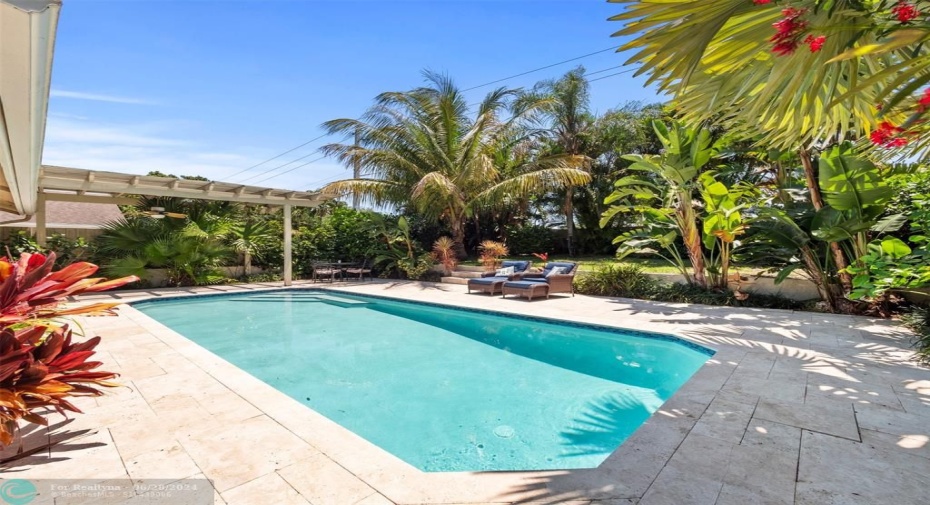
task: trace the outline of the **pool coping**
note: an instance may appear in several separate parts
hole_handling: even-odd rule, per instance
[[[717,390],[732,370],[729,366],[707,368],[712,364],[725,364],[728,355],[738,361],[737,354],[689,342],[686,336],[670,335],[675,341],[715,352],[670,398],[596,468],[563,470],[472,472],[424,472],[265,383],[180,334],[166,327],[129,304],[120,309],[123,314],[138,323],[200,368],[274,420],[392,501],[399,503],[429,503],[446,504],[480,502],[512,502],[558,498],[559,502],[574,499],[638,499],[644,494],[713,398],[708,389]],[[604,325],[570,320],[531,316],[500,311],[407,299],[401,296],[389,296],[360,293],[365,296],[514,317],[603,329],[653,335],[658,333],[615,325]],[[168,296],[155,298],[143,297],[130,303],[150,302],[242,294],[229,292],[217,294]],[[312,290],[360,294],[337,287],[312,286]],[[256,290],[251,293],[278,291],[308,290],[306,286]]]

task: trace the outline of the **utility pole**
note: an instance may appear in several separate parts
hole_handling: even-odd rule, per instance
[[[360,162],[358,153],[353,154],[353,179],[359,179],[360,175]],[[352,208],[358,211],[360,198],[357,189],[353,193],[353,197]],[[358,127],[355,128],[355,143],[354,148],[357,150],[360,146],[360,132]]]

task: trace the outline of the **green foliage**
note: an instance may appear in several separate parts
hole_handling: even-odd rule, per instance
[[[591,272],[576,276],[575,281],[575,286],[578,293],[597,296],[609,296],[633,298],[639,298],[648,297],[658,289],[658,283],[645,273],[641,267],[628,264],[617,264],[603,266]]]
[[[47,250],[55,252],[58,258],[57,263],[63,266],[78,261],[86,261],[93,256],[93,249],[90,243],[84,237],[78,237],[74,239],[70,239],[64,234],[57,233],[47,237]]]
[[[901,316],[901,322],[915,333],[915,339],[913,343],[916,354],[915,359],[923,365],[930,366],[930,308],[915,306]]]
[[[917,107],[918,91],[930,81],[930,75],[925,71],[930,63],[930,26],[924,16],[909,23],[898,23],[889,11],[895,1],[823,0],[792,0],[790,6],[803,12],[800,22],[807,24],[809,33],[826,35],[823,45],[817,52],[803,44],[787,54],[773,53],[772,24],[784,17],[785,2],[756,3],[746,0],[719,0],[700,2],[692,0],[609,0],[624,5],[624,11],[611,19],[626,23],[615,35],[627,38],[621,49],[630,51],[649,82],[676,96],[676,108],[686,121],[717,120],[730,130],[748,137],[760,137],[764,146],[792,150],[836,139],[864,137],[874,130],[881,119],[914,128],[921,134],[911,136],[905,152],[925,158],[930,150],[930,139],[921,120],[922,111]],[[876,150],[876,155],[897,156],[902,149]]]
[[[0,255],[6,255],[8,250],[12,257],[18,257],[25,253],[33,253],[42,252],[42,248],[37,244],[30,233],[25,230],[18,230],[11,233],[8,239],[4,245],[4,249]]]
[[[674,283],[664,284],[645,274],[640,267],[633,265],[607,265],[575,278],[576,291],[581,294],[643,299],[657,302],[684,303],[746,307],[772,308],[794,310],[808,309],[810,304],[795,301],[779,296],[771,295],[751,294],[742,301],[733,293],[727,290],[709,290],[695,285]]]
[[[617,255],[621,258],[633,253],[653,253],[661,257],[677,268],[685,277],[687,282],[707,287],[705,271],[707,261],[702,246],[702,232],[698,223],[699,215],[693,200],[695,193],[703,189],[707,197],[713,196],[719,200],[715,211],[721,215],[714,217],[718,227],[733,221],[734,227],[730,234],[738,232],[738,208],[735,202],[742,194],[730,193],[728,188],[714,181],[698,178],[703,169],[718,154],[722,141],[714,142],[709,131],[703,128],[691,128],[679,123],[666,124],[654,121],[655,132],[665,149],[660,155],[647,155],[631,154],[623,157],[633,163],[629,168],[640,173],[616,180],[614,192],[605,199],[605,204],[613,204],[602,216],[600,226],[605,227],[620,215],[634,220],[631,230],[616,237],[614,242],[620,245]],[[690,271],[676,244],[679,239],[683,242],[690,264]],[[710,245],[714,244],[716,239],[711,234]],[[712,233],[717,229],[713,227],[705,230]]]
[[[467,218],[488,207],[495,207],[499,202],[589,182],[590,176],[577,168],[577,157],[557,156],[544,159],[522,158],[520,166],[499,167],[491,153],[502,140],[512,138],[513,129],[530,108],[524,107],[508,118],[505,113],[516,92],[502,88],[492,91],[476,107],[470,107],[463,94],[448,77],[426,71],[428,85],[405,92],[387,92],[379,95],[374,106],[359,119],[336,119],[323,125],[332,134],[358,135],[359,143],[326,145],[321,150],[347,164],[357,163],[361,168],[363,177],[329,183],[324,189],[326,193],[345,196],[357,195],[376,204],[390,204],[406,208],[434,221],[442,221],[448,224],[459,256],[464,256],[464,227]]]
[[[510,253],[514,255],[527,255],[536,252],[547,252],[555,250],[558,240],[553,230],[545,226],[539,225],[514,225],[506,227],[506,240]]]

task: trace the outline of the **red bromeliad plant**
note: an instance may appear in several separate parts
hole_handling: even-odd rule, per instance
[[[56,324],[54,319],[62,316],[111,314],[115,303],[98,303],[70,308],[61,307],[62,301],[69,296],[115,288],[137,280],[135,275],[111,281],[88,277],[97,271],[97,266],[89,263],[74,263],[56,272],[51,272],[56,256],[24,253],[16,263],[0,257],[0,446],[8,445],[13,441],[19,420],[45,425],[47,421],[41,415],[47,410],[81,412],[66,398],[77,396],[97,396],[103,394],[96,386],[114,386],[107,380],[117,377],[115,373],[95,370],[103,364],[98,361],[88,361],[100,339],[95,337],[81,343],[73,343],[68,326]]]

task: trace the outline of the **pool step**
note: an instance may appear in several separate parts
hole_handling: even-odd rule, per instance
[[[450,276],[448,277],[441,277],[441,283],[452,284],[466,285],[470,279],[461,277]]]
[[[486,270],[482,270],[477,271],[461,270],[455,270],[451,272],[451,277],[466,278],[480,278]]]
[[[310,293],[286,293],[278,294],[271,293],[267,294],[259,295],[237,300],[238,301],[286,301],[316,303],[327,303],[345,307],[356,307],[368,305],[370,302],[355,300],[322,294]]]

